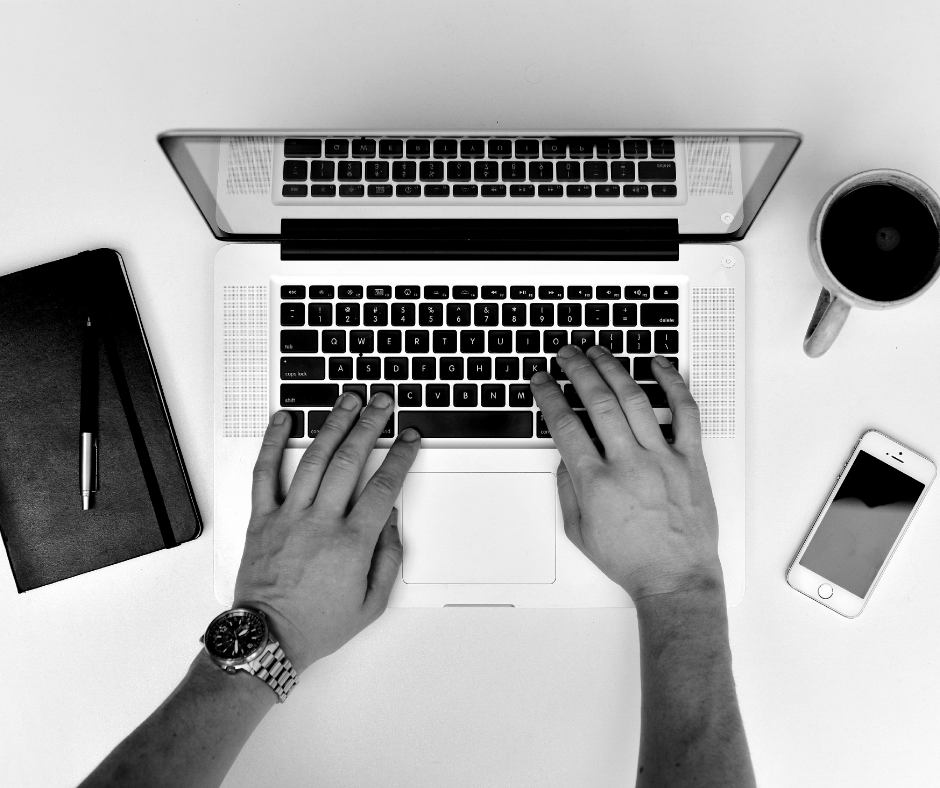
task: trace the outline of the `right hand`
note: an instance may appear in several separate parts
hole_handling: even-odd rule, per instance
[[[558,361],[585,406],[604,449],[599,451],[556,383],[547,373],[539,372],[530,379],[533,394],[562,457],[556,478],[567,537],[610,578],[623,587],[635,602],[654,595],[710,589],[724,584],[717,549],[719,524],[703,455],[698,407],[680,374],[668,362],[666,367],[651,363],[654,377],[664,391],[673,414],[674,445],[666,443],[646,394],[608,350],[596,345],[585,354],[570,344],[558,352]]]

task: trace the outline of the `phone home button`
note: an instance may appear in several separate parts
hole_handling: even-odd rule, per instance
[[[818,594],[821,598],[826,599],[830,598],[833,594],[833,589],[831,585],[827,584],[822,584],[818,589]]]

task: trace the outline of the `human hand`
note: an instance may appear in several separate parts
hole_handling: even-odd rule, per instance
[[[252,511],[235,590],[235,603],[263,610],[287,657],[299,673],[317,660],[336,651],[383,613],[403,557],[393,505],[418,452],[421,437],[411,428],[400,434],[356,501],[352,497],[365,464],[392,412],[392,400],[387,394],[377,394],[363,409],[357,396],[347,392],[339,398],[317,437],[304,453],[285,497],[281,495],[279,477],[282,455],[290,433],[290,418],[279,411],[268,426],[253,474]]]
[[[654,377],[664,391],[673,414],[674,444],[665,441],[646,394],[608,350],[596,345],[585,354],[570,344],[558,352],[558,361],[585,406],[604,450],[602,454],[591,440],[579,417],[572,410],[557,383],[545,372],[536,373],[529,383],[562,458],[556,478],[567,537],[610,578],[623,587],[635,602],[648,596],[720,586],[723,582],[717,549],[718,533],[717,514],[702,451],[699,410],[681,375],[664,359],[665,367],[651,363]]]

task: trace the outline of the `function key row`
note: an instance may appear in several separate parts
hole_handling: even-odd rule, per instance
[[[651,287],[646,285],[628,285],[621,290],[621,286],[597,286],[595,295],[593,286],[475,286],[453,286],[439,286],[427,285],[422,288],[418,286],[368,286],[364,288],[360,285],[311,285],[309,289],[309,298],[313,300],[361,300],[364,296],[371,300],[391,300],[393,292],[396,300],[419,300],[422,296],[426,300],[475,300],[479,297],[485,300],[504,300],[508,297],[512,300],[552,300],[588,301],[593,299],[611,301],[622,300],[650,300]],[[308,288],[304,285],[282,285],[280,291],[282,300],[302,300],[308,297]],[[652,296],[654,300],[678,300],[678,286],[674,285],[652,286]]]
[[[480,196],[486,198],[501,198],[507,196],[506,184],[453,184],[419,184],[415,183],[381,184],[360,184],[344,183],[337,186],[332,183],[314,183],[309,186],[305,183],[285,183],[282,188],[282,197],[294,199],[298,198],[343,197],[404,198],[437,197],[474,198]],[[511,184],[507,195],[514,198],[531,198],[537,196],[541,198],[619,198],[621,194],[625,198],[672,198],[678,195],[677,187],[673,184],[653,184],[651,188],[645,184],[624,184],[622,188],[619,184],[539,184],[536,191],[535,184]]]
[[[573,158],[648,158],[671,159],[675,157],[675,142],[671,139],[623,139],[579,137],[575,138],[533,139],[457,139],[453,138],[421,139],[326,138],[289,138],[284,141],[285,157],[330,158],[378,158],[430,158],[432,154],[437,158],[482,158],[486,156],[493,158],[562,158],[569,156]]]

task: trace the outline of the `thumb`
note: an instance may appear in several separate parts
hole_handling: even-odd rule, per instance
[[[559,464],[556,476],[559,499],[563,515],[565,533],[573,544],[583,551],[583,544],[581,532],[581,516],[579,504],[576,495],[572,478],[563,460]]]
[[[403,550],[398,530],[399,511],[394,506],[377,540],[368,577],[368,586],[364,606],[373,613],[373,620],[378,618],[386,608],[391,591],[399,574],[403,556]]]

